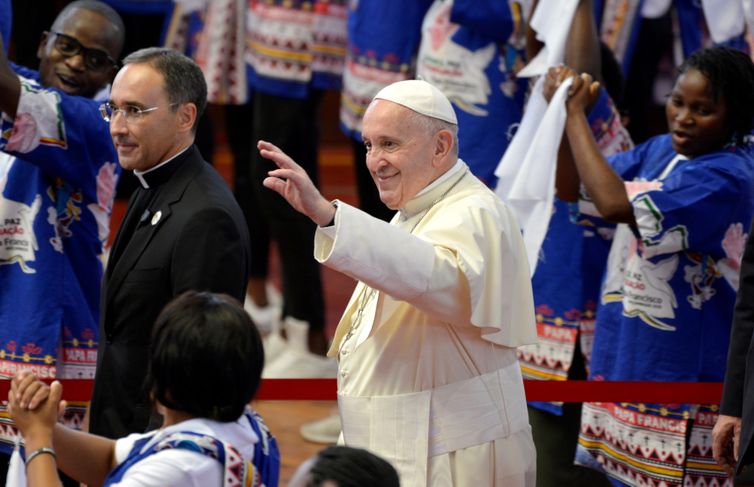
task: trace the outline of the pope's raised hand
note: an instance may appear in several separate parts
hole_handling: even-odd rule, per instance
[[[257,145],[261,156],[274,162],[279,168],[268,172],[268,177],[264,179],[263,185],[281,195],[294,209],[307,216],[320,226],[328,225],[333,219],[335,214],[335,207],[322,196],[304,170],[292,159],[280,149],[271,143],[260,140]]]

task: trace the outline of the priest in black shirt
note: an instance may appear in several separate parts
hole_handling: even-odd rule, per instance
[[[205,162],[194,144],[196,125],[206,105],[206,83],[200,68],[188,58],[170,49],[147,48],[128,55],[114,81],[109,102],[101,106],[102,117],[110,123],[110,131],[122,168],[134,171],[141,184],[132,196],[109,257],[102,293],[98,361],[90,413],[90,432],[113,438],[158,427],[160,422],[143,387],[151,330],[158,313],[171,299],[187,290],[203,290],[226,293],[243,302],[249,269],[249,236],[244,217],[227,184],[210,165]]]

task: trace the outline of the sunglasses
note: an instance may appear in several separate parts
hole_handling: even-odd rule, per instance
[[[113,67],[118,68],[118,62],[105,52],[99,49],[86,48],[75,38],[59,32],[51,31],[46,33],[54,37],[54,48],[61,54],[66,57],[72,57],[81,53],[85,65],[89,70],[98,71]]]

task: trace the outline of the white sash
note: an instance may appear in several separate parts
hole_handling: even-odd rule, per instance
[[[518,361],[496,371],[426,391],[388,396],[356,397],[339,394],[338,398],[342,422],[343,438],[346,445],[368,449],[390,461],[399,472],[402,485],[426,485],[428,458],[503,438],[529,427],[522,378]]]

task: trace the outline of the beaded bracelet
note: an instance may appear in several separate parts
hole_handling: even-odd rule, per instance
[[[48,454],[52,455],[55,460],[57,459],[56,453],[55,453],[54,449],[46,447],[42,447],[37,449],[27,456],[25,463],[26,467],[36,457],[41,454]]]

